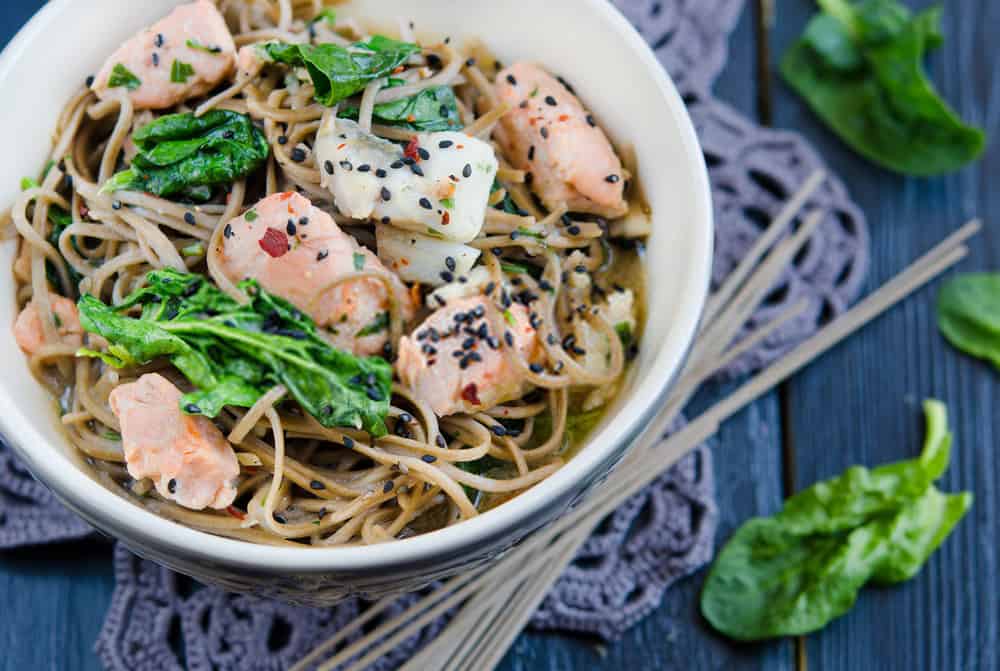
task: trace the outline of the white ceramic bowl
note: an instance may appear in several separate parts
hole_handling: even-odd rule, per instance
[[[644,41],[606,0],[506,0],[502,2],[435,0],[359,0],[337,8],[389,26],[401,15],[415,20],[418,29],[461,42],[466,37],[482,37],[501,61],[534,60],[567,78],[618,143],[637,146],[641,180],[652,206],[655,233],[648,242],[648,324],[634,377],[613,411],[584,448],[563,469],[521,496],[475,519],[422,536],[371,547],[315,549],[274,548],[214,536],[167,521],[119,498],[94,480],[79,463],[59,428],[54,402],[33,379],[7,325],[0,329],[0,431],[31,471],[74,511],[142,556],[199,579],[233,589],[317,604],[330,603],[350,593],[374,595],[406,591],[490,559],[565,511],[572,502],[605,477],[656,410],[693,337],[707,293],[713,235],[710,196],[706,170],[693,127],[679,95]],[[166,14],[179,0],[53,0],[28,23],[0,56],[0,86],[8,101],[0,135],[0,204],[13,202],[21,176],[36,174],[50,149],[50,134],[65,102],[118,44],[139,28]],[[0,273],[0,324],[12,325],[16,310],[11,272]],[[0,267],[11,268],[13,244],[0,249]]]

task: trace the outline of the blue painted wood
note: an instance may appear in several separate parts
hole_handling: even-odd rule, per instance
[[[1000,419],[995,412],[1000,396],[1000,380],[995,371],[950,349],[934,327],[933,303],[939,283],[918,294],[791,381],[790,439],[798,456],[797,481],[801,486],[838,473],[851,464],[876,464],[916,455],[923,436],[920,400],[931,395],[948,402],[955,436],[952,467],[944,479],[945,490],[971,489],[977,498],[972,511],[915,580],[898,587],[865,591],[850,614],[807,640],[808,662],[814,668],[827,670],[908,669],[915,671],[1000,668],[1000,624],[997,534],[1000,517],[996,491],[1000,478]],[[776,84],[775,125],[804,132],[845,180],[853,196],[869,216],[872,252],[869,288],[880,284],[971,216],[982,216],[987,225],[961,270],[997,269],[1000,264],[1000,240],[996,235],[1000,204],[996,183],[1000,162],[995,140],[983,163],[939,179],[907,179],[884,172],[846,150],[784,85]],[[944,47],[929,58],[928,67],[939,89],[964,117],[987,128],[995,136],[1000,124],[1000,86],[993,28],[1000,24],[1000,7],[992,0],[967,0],[961,3],[945,3]],[[776,59],[800,32],[816,4],[810,0],[782,1],[771,43]],[[926,7],[929,2],[910,2],[911,7]]]

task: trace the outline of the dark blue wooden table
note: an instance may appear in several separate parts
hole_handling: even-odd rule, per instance
[[[745,410],[726,425],[715,444],[722,541],[749,515],[772,513],[788,493],[857,463],[876,464],[915,455],[922,436],[919,400],[932,395],[948,402],[956,435],[953,465],[945,479],[945,489],[971,489],[977,497],[973,510],[915,579],[897,588],[866,590],[851,613],[816,635],[760,645],[735,645],[711,633],[697,613],[697,595],[705,575],[699,573],[669,591],[661,608],[612,645],[579,638],[529,634],[521,637],[503,664],[504,670],[543,669],[906,669],[914,671],[1000,669],[1000,555],[997,551],[1000,415],[993,415],[1000,392],[997,373],[950,350],[938,334],[933,323],[934,286],[907,301],[775,392]],[[979,215],[987,223],[964,269],[998,269],[1000,261],[1000,151],[991,148],[982,162],[950,177],[931,180],[899,178],[877,169],[844,149],[778,80],[775,63],[814,10],[814,0],[781,0],[772,24],[751,0],[732,39],[729,66],[715,88],[718,96],[759,121],[805,133],[845,182],[870,219],[872,262],[867,287],[876,287],[967,219]],[[109,548],[91,542],[0,554],[0,670],[100,669],[92,649],[113,588]],[[996,0],[964,0],[945,7],[945,48],[931,57],[929,68],[941,91],[966,120],[1000,133],[1000,52],[995,48],[1000,6]],[[5,43],[41,4],[40,0],[6,0],[0,4],[0,38]],[[931,4],[909,0],[915,8]]]

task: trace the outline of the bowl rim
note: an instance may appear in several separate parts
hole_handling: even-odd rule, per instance
[[[632,389],[632,401],[620,409],[611,421],[588,441],[589,447],[580,451],[562,469],[517,497],[473,519],[429,533],[374,546],[316,548],[268,546],[210,534],[170,520],[134,504],[124,506],[121,497],[81,471],[66,453],[44,438],[18,406],[6,388],[0,386],[0,397],[10,410],[0,414],[0,432],[33,474],[63,501],[89,519],[99,520],[129,546],[134,538],[157,548],[167,548],[178,556],[263,573],[303,573],[340,572],[370,574],[391,567],[432,561],[472,546],[484,546],[510,530],[528,524],[556,501],[569,500],[576,488],[638,436],[660,405],[694,338],[708,294],[712,263],[714,223],[707,167],[690,117],[675,85],[646,42],[622,14],[607,0],[583,0],[632,51],[656,84],[681,137],[697,187],[695,209],[703,214],[698,226],[692,226],[692,290],[683,296],[671,317],[673,324],[645,378]],[[5,78],[21,56],[73,0],[53,0],[42,7],[19,31],[0,55],[0,79]]]

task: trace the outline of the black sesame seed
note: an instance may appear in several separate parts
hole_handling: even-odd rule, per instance
[[[503,252],[502,248],[498,247],[495,247],[491,248],[491,253],[495,256],[501,256]]]
[[[417,147],[417,153],[421,160],[430,160],[430,153],[426,149],[422,147]]]
[[[420,206],[425,209],[431,210],[433,207],[430,201],[426,197],[422,197],[419,201]]]
[[[289,236],[295,236],[297,232],[297,228],[295,222],[292,220],[288,220],[286,227],[286,231]]]
[[[485,313],[485,309],[483,305],[479,305],[471,312],[475,318],[480,318],[484,317]]]
[[[175,493],[177,489],[177,481],[175,478],[171,478],[168,482],[167,486],[168,490],[171,494]]]
[[[436,69],[440,69],[443,64],[440,57],[435,54],[431,53],[426,56],[427,65],[431,67]]]
[[[380,193],[382,201],[391,201],[391,193],[389,189],[383,186]]]
[[[504,340],[508,346],[513,347],[514,345],[514,339],[512,334],[510,331],[506,331],[504,335]]]
[[[355,444],[353,440],[348,436],[344,436],[342,441],[344,446],[349,449],[353,449]]]
[[[413,158],[408,156],[405,156],[402,160],[403,164],[410,166],[414,165],[417,161]]]
[[[587,271],[586,267],[581,264],[576,266],[575,265],[574,272],[579,273],[586,273]]]
[[[532,172],[527,172],[525,175],[524,182],[526,185],[530,187],[532,185],[534,177]]]
[[[551,291],[555,288],[546,280],[543,279],[539,281],[539,288],[545,291]]]
[[[489,336],[485,339],[489,347],[494,350],[497,350],[499,346],[499,342],[497,338],[493,336]]]
[[[376,169],[375,173],[376,177],[380,178],[384,178],[387,176],[387,172],[383,169],[379,168],[380,169]]]
[[[445,264],[448,270],[454,272],[456,268],[456,262],[454,258],[448,255],[445,259]]]
[[[85,83],[88,88],[92,86],[95,80],[95,76],[91,75],[86,78]]]
[[[609,183],[616,183],[620,181],[620,176],[616,174],[611,174],[611,175],[606,176],[605,181]]]
[[[118,200],[114,200],[112,203],[112,209],[115,210],[120,210],[122,207],[122,202]]]
[[[322,249],[324,250],[319,251],[316,258],[317,262],[320,262],[327,258],[330,252],[326,249]]]
[[[512,75],[508,74],[506,78],[509,83],[513,86],[517,86],[517,82],[516,78]]]
[[[536,146],[532,145],[529,149],[528,154],[527,156],[529,161],[533,161],[534,160],[535,152],[535,147]]]
[[[466,164],[463,168],[462,173],[463,177],[468,178],[470,178],[472,174],[472,168],[471,164]]]
[[[540,131],[540,133],[543,139],[548,139],[549,135],[549,133],[548,128],[543,126]]]
[[[400,169],[403,167],[404,163],[398,160],[394,162],[389,166],[393,169]]]
[[[287,518],[283,515],[279,513],[275,513],[274,516],[275,521],[276,521],[280,524],[286,524],[287,522]]]
[[[447,448],[448,447],[446,439],[442,435],[438,434],[435,441],[437,445],[443,448]]]
[[[437,459],[437,457],[433,455],[426,454],[421,457],[421,459],[426,463],[434,463]]]
[[[439,275],[441,279],[445,282],[452,282],[454,279],[454,274],[448,271],[442,271]]]
[[[546,96],[545,100],[546,104],[550,105],[551,106],[557,106],[558,103],[554,97],[550,95],[551,96]]]
[[[372,387],[366,390],[367,396],[373,401],[378,402],[384,400],[384,396],[379,389]]]
[[[359,166],[358,166],[357,170],[363,173],[371,171],[371,166],[368,164],[363,164]]]
[[[152,55],[152,64],[155,68],[159,66],[160,59],[159,54],[154,52]]]
[[[439,115],[447,119],[450,113],[450,111],[447,105],[442,104],[439,109]]]
[[[412,172],[418,176],[424,176],[424,172],[420,166],[414,163],[411,167]]]
[[[165,43],[165,39],[163,33],[157,33],[154,39],[154,45],[159,48],[159,47],[163,47]]]
[[[462,349],[468,350],[475,346],[477,341],[475,337],[467,337],[462,343]]]
[[[473,67],[476,63],[476,59],[472,57],[471,57],[467,59],[465,63],[466,67]]]
[[[279,145],[283,145],[287,144],[288,140],[288,137],[284,135],[280,135],[277,139],[277,141]]]
[[[383,487],[383,493],[387,494],[388,493],[392,491],[394,487],[394,482],[390,480],[385,483]]]
[[[191,414],[200,414],[201,412],[200,407],[193,403],[188,403],[184,409],[186,413]]]
[[[586,118],[587,123],[592,127],[596,127],[596,123],[592,115],[588,114]]]
[[[331,175],[334,174],[334,164],[329,160],[324,161],[324,169],[326,173]]]
[[[501,424],[497,424],[490,427],[490,429],[494,435],[499,436],[497,437],[502,437],[507,435],[507,429]]]
[[[488,296],[492,294],[496,286],[495,282],[491,281],[484,287],[484,293]]]
[[[231,238],[234,234],[231,224],[227,223],[224,228],[223,234],[226,239]]]
[[[575,236],[580,235],[581,231],[580,227],[576,225],[571,225],[573,226],[568,227],[567,232],[571,235]]]
[[[451,147],[454,143],[450,140],[443,140],[439,142],[439,148],[444,149]]]
[[[350,161],[345,160],[341,160],[339,164],[342,169],[349,171],[353,170],[353,166]]]
[[[534,373],[539,374],[544,371],[544,367],[540,364],[536,363],[529,364],[529,369]]]
[[[196,220],[194,214],[190,212],[185,212],[184,217],[184,222],[190,225],[196,225]]]
[[[403,422],[408,424],[412,422],[414,418],[408,413],[404,412],[399,415],[399,421]]]
[[[309,223],[309,218],[304,216],[299,219],[298,225],[299,223],[299,226],[307,226]]]
[[[483,357],[477,352],[474,351],[468,354],[467,359],[471,362],[481,362]]]
[[[325,489],[325,484],[317,480],[312,480],[310,483],[310,488],[314,490],[321,490]]]
[[[290,154],[290,157],[292,161],[299,163],[303,162],[306,158],[306,154],[304,150],[298,147],[294,148]]]

